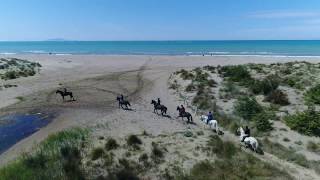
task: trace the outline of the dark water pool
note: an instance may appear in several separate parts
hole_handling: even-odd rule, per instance
[[[4,152],[19,141],[29,136],[48,124],[53,119],[53,115],[43,114],[38,113],[36,114],[17,114],[4,116],[0,117],[0,155]]]

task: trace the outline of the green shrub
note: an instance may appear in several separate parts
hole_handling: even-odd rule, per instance
[[[184,80],[190,80],[194,78],[194,75],[190,72],[186,71],[188,70],[182,69],[179,71],[175,73],[180,74],[180,77]]]
[[[206,85],[210,87],[216,87],[217,83],[217,82],[212,79],[206,81]]]
[[[252,120],[253,121],[255,122],[256,127],[258,131],[265,132],[271,131],[273,129],[272,124],[269,120],[270,120],[270,115],[269,115],[265,112],[261,112],[263,113],[260,113],[254,116]]]
[[[311,88],[306,92],[304,96],[306,101],[309,103],[320,104],[320,84],[317,85]]]
[[[103,148],[99,147],[94,149],[93,149],[91,154],[91,158],[92,160],[96,160],[100,158],[104,155],[104,151]]]
[[[164,153],[160,147],[155,143],[152,143],[152,156],[151,156],[154,162],[155,161],[156,163],[160,163],[163,157],[164,157]]]
[[[320,153],[320,144],[314,143],[316,142],[309,141],[307,145],[307,149],[312,152]]]
[[[290,103],[288,99],[288,95],[282,91],[278,89],[277,89],[275,90],[274,90],[266,96],[265,100],[274,104],[276,104],[284,106],[289,105]]]
[[[106,150],[108,151],[113,150],[118,148],[119,146],[115,139],[111,138],[110,137],[105,145]]]
[[[320,136],[320,113],[314,110],[316,109],[312,108],[309,108],[309,109],[303,112],[299,112],[294,115],[290,115],[285,117],[284,119],[286,123],[290,128],[299,132],[300,133],[310,136]]]
[[[214,96],[210,95],[205,93],[206,94],[199,95],[197,94],[193,99],[192,103],[197,106],[198,106],[199,109],[205,110],[212,109],[215,105],[213,101],[214,100]]]
[[[192,83],[188,85],[185,89],[186,92],[191,92],[196,90],[196,86]]]
[[[234,66],[225,66],[221,67],[221,71],[224,77],[228,77],[229,79],[230,80],[236,82],[244,82],[252,79],[250,74],[246,66],[242,65],[238,65]]]
[[[211,72],[211,73],[215,73],[216,68],[217,67],[208,65],[203,67],[206,71],[207,70]]]
[[[279,78],[280,80],[279,76],[274,75],[270,75],[262,80],[255,80],[248,83],[249,89],[255,94],[262,94],[266,95],[273,91],[277,89],[280,83]]]
[[[5,72],[5,74],[3,75],[3,79],[8,80],[15,79],[19,77],[19,76],[18,72],[14,71],[9,71]]]
[[[142,143],[141,139],[139,137],[135,135],[130,135],[127,140],[127,144],[130,146],[137,148],[140,147],[138,146],[142,144]]]
[[[286,142],[290,142],[290,139],[289,139],[285,137],[284,139],[283,137],[283,141]]]
[[[251,121],[253,117],[262,112],[263,111],[263,107],[258,103],[254,97],[242,96],[244,97],[239,97],[234,106],[235,112],[238,115],[244,119],[247,120]]]

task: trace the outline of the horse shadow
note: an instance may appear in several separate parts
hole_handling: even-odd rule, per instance
[[[136,111],[134,109],[127,107],[129,108],[124,107],[126,108],[122,108],[123,110],[128,111]]]
[[[75,99],[68,99],[70,100],[65,100],[62,102],[68,102],[66,103],[71,102],[75,102],[77,100]]]
[[[193,122],[185,122],[188,124],[193,125],[197,125],[197,123],[196,123],[192,121]]]
[[[171,119],[173,118],[169,115],[162,115],[162,116],[167,118]]]

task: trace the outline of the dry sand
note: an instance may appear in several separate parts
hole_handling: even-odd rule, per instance
[[[140,133],[144,130],[154,135],[172,133],[190,128],[199,128],[195,126],[188,126],[185,122],[176,119],[177,114],[175,110],[177,105],[183,103],[168,90],[168,81],[170,74],[180,68],[190,68],[207,65],[218,65],[252,63],[268,63],[294,61],[305,61],[320,62],[320,58],[302,57],[274,57],[242,56],[215,56],[211,57],[191,56],[117,56],[95,55],[73,55],[65,56],[43,55],[17,55],[13,57],[39,62],[43,67],[40,73],[33,77],[21,78],[5,82],[19,86],[0,91],[0,115],[11,113],[38,112],[55,112],[57,116],[52,123],[16,144],[0,156],[0,166],[14,159],[22,152],[30,150],[34,144],[44,139],[50,134],[72,126],[89,126],[94,129],[93,133],[97,136],[101,135],[106,136],[124,137],[129,134]],[[153,108],[150,104],[151,100],[159,97],[168,108],[170,117],[166,118],[160,117],[153,113]],[[64,86],[73,91],[78,101],[62,103],[61,98],[55,95],[55,90]],[[132,102],[133,111],[124,111],[118,109],[115,98],[118,93],[124,93]],[[20,102],[15,98],[19,96],[27,97],[25,101]]]

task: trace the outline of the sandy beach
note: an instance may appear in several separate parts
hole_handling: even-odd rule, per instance
[[[0,82],[18,85],[0,91],[0,115],[35,112],[46,113],[51,112],[57,115],[55,119],[45,127],[17,143],[0,156],[0,166],[4,165],[22,153],[30,151],[35,144],[40,142],[52,133],[76,126],[89,127],[93,129],[94,136],[109,136],[123,138],[130,134],[138,134],[144,130],[154,135],[167,134],[184,131],[188,128],[199,128],[189,126],[184,122],[177,120],[176,106],[182,103],[168,88],[168,81],[171,74],[182,68],[189,69],[207,65],[211,66],[252,63],[268,63],[296,61],[320,62],[320,57],[277,57],[245,56],[132,56],[90,55],[67,55],[63,56],[47,55],[14,55],[15,58],[26,59],[30,61],[39,62],[42,66],[40,73],[32,77],[21,78]],[[167,107],[171,118],[159,117],[153,113],[153,108],[150,104],[151,100],[159,97]],[[56,90],[65,86],[75,94],[76,101],[63,103],[60,97],[55,94]],[[122,92],[132,103],[133,111],[127,111],[119,110],[115,97]],[[307,171],[298,173],[301,177],[311,172]],[[24,97],[24,101],[19,101],[16,97]],[[313,179],[316,176],[314,172],[309,179]]]

